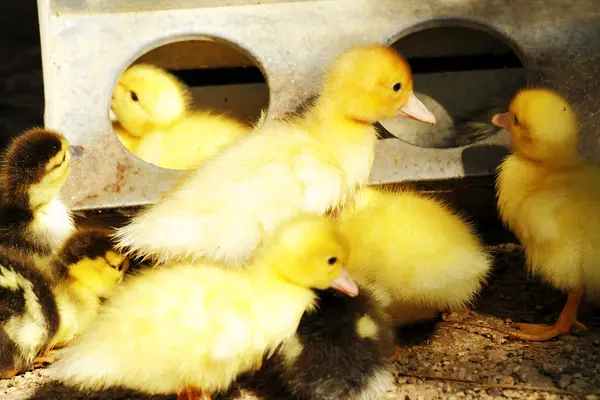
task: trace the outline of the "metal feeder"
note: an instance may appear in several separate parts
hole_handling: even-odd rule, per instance
[[[141,55],[166,44],[206,36],[234,44],[254,59],[266,77],[269,87],[269,117],[275,117],[294,109],[309,96],[317,92],[325,69],[336,55],[354,45],[374,42],[391,44],[411,33],[434,26],[460,26],[484,31],[508,43],[517,54],[526,68],[530,84],[552,87],[566,94],[580,115],[582,123],[581,153],[590,158],[600,159],[598,137],[600,118],[598,97],[600,64],[600,7],[592,0],[540,0],[525,2],[514,0],[423,0],[418,2],[405,0],[227,0],[173,0],[166,2],[139,0],[38,0],[46,103],[45,126],[63,132],[72,143],[86,147],[86,157],[73,165],[71,177],[64,191],[64,200],[75,210],[132,206],[152,203],[182,177],[183,173],[159,168],[139,160],[123,147],[112,131],[108,111],[112,90],[120,74]],[[506,132],[500,132],[481,141],[461,148],[427,148],[396,139],[385,139],[378,142],[371,183],[459,178],[492,174],[497,164],[493,149],[506,148],[511,143]],[[465,159],[471,160],[467,169]]]

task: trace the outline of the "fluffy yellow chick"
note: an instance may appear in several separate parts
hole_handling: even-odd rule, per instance
[[[347,267],[358,283],[371,287],[376,293],[397,325],[406,324],[434,317],[436,313],[449,309],[458,310],[470,304],[479,292],[491,268],[492,258],[484,249],[482,243],[470,225],[455,212],[436,199],[407,189],[399,190],[366,187],[359,192],[355,206],[345,209],[339,217],[340,228],[348,237],[352,251]]]
[[[149,269],[125,282],[115,294],[111,296],[90,328],[62,351],[61,358],[51,369],[54,376],[65,383],[86,389],[97,389],[119,386],[154,394],[178,393],[180,399],[201,398],[210,399],[211,393],[226,389],[239,374],[257,368],[265,354],[271,353],[286,339],[294,334],[304,312],[313,308],[316,296],[312,289],[334,288],[351,296],[358,295],[358,289],[344,268],[348,253],[346,240],[327,218],[307,215],[283,223],[271,239],[258,253],[254,262],[243,269],[224,269],[215,264],[178,264],[165,268]]]
[[[137,64],[125,71],[114,90],[111,107],[118,123],[113,123],[117,135],[126,148],[142,160],[164,168],[183,170],[197,167],[201,162],[250,132],[250,128],[242,123],[223,115],[206,111],[189,111],[190,96],[186,87],[173,76],[163,69],[147,64]]]
[[[498,206],[502,219],[519,239],[525,251],[528,268],[550,284],[569,293],[567,301],[555,325],[520,324],[520,332],[513,335],[522,339],[540,341],[547,340],[569,332],[575,327],[583,327],[576,319],[578,309],[584,293],[597,294],[600,288],[600,246],[600,168],[583,160],[577,153],[579,126],[575,113],[565,99],[556,93],[546,89],[527,89],[519,92],[512,101],[508,113],[495,115],[492,121],[495,125],[507,129],[511,134],[515,150],[500,166],[497,184]]]
[[[330,68],[320,97],[304,118],[261,122],[254,133],[223,150],[218,157],[211,158],[178,187],[154,205],[141,212],[127,225],[119,229],[117,235],[121,247],[139,255],[155,258],[160,262],[205,258],[234,265],[245,262],[265,237],[269,236],[279,223],[301,212],[323,214],[346,203],[358,188],[366,183],[371,169],[377,133],[372,124],[378,120],[406,114],[434,124],[435,118],[413,94],[411,70],[405,60],[393,50],[384,46],[374,45],[354,48],[339,56]]]
[[[55,359],[47,350],[67,344],[95,316],[102,297],[107,295],[122,280],[123,274],[127,268],[128,262],[114,251],[108,230],[85,229],[74,233],[67,241],[51,262],[52,275],[40,270],[32,258],[25,253],[13,248],[2,247],[0,253],[0,378],[9,378],[39,363],[51,362]],[[40,352],[47,353],[36,358]]]

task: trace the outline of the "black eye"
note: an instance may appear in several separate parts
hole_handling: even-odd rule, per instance
[[[116,266],[117,271],[120,271],[118,272],[122,271],[123,267],[123,264],[118,264],[120,265]]]
[[[337,262],[337,258],[335,257],[329,257],[327,261],[329,265],[332,265],[336,263]]]
[[[514,125],[518,126],[519,124],[519,122],[515,113],[514,118]]]
[[[138,98],[136,93],[132,91],[131,90],[130,95],[132,100],[136,102],[138,101]]]
[[[401,89],[401,83],[397,83],[393,85],[393,89],[396,93],[397,92]]]

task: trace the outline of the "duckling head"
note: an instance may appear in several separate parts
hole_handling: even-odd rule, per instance
[[[369,123],[396,117],[403,117],[417,120],[432,124],[436,124],[436,118],[414,94],[412,72],[407,61],[391,48],[380,45],[356,47],[340,55],[333,64],[328,73],[322,96],[326,97],[328,102],[338,105],[347,118]]]
[[[81,286],[86,288],[99,297],[109,294],[122,280],[129,266],[129,260],[116,251],[114,242],[110,231],[97,228],[87,228],[74,233],[64,244],[57,257],[60,263],[59,274],[79,282]]]
[[[554,162],[571,158],[577,154],[577,145],[579,134],[579,126],[576,115],[566,100],[557,93],[551,90],[537,88],[535,89],[525,89],[518,92],[510,103],[508,112],[495,115],[492,120],[493,124],[510,132],[515,148],[515,152],[538,162],[550,161]]]
[[[335,224],[326,217],[309,215],[303,215],[282,223],[259,252],[257,261],[280,277],[301,287],[317,289],[326,289],[330,287],[353,297],[358,294],[358,288],[348,273],[345,267],[349,253],[348,243]]]
[[[37,128],[27,131],[14,139],[5,152],[2,164],[0,175],[7,200],[12,202],[25,203],[34,210],[58,197],[61,189],[70,174],[71,148],[66,139],[58,133],[50,130]]]
[[[120,78],[114,90],[110,108],[116,119],[129,134],[136,137],[141,137],[150,130],[158,128],[166,128],[182,118],[186,112],[190,99],[189,95],[183,84],[165,70],[149,64],[137,64],[127,69]]]

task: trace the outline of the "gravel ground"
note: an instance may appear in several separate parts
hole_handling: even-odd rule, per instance
[[[402,348],[401,356],[395,366],[397,373],[396,383],[384,398],[408,400],[433,399],[575,399],[579,398],[600,399],[600,310],[588,306],[581,311],[580,320],[589,327],[589,331],[571,334],[545,343],[528,343],[510,339],[502,331],[514,328],[513,322],[554,322],[566,296],[532,279],[528,279],[523,270],[519,247],[513,244],[501,244],[493,247],[497,259],[491,283],[484,291],[474,310],[442,316],[436,321],[398,331],[398,341]],[[80,393],[49,382],[44,369],[38,369],[9,380],[0,380],[0,399],[53,399],[92,399],[97,400],[120,399],[175,399],[174,395],[150,397],[122,391],[114,391],[91,394]],[[248,400],[257,399],[248,388],[238,387],[222,400]]]

